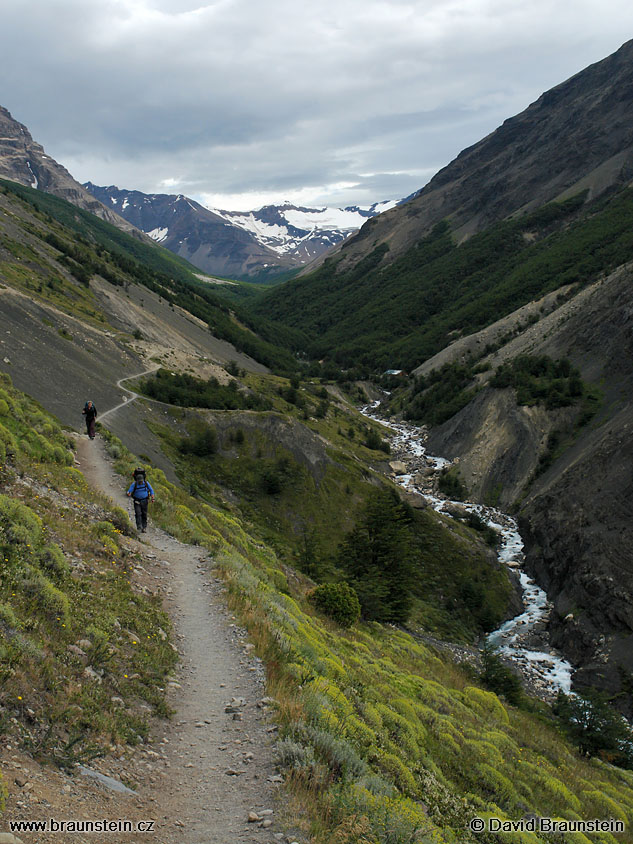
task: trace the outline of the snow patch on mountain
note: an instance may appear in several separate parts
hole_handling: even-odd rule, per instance
[[[165,240],[168,236],[169,232],[169,228],[156,228],[152,230],[147,232],[146,232],[151,238],[160,243]]]
[[[263,245],[271,249],[281,256],[289,253],[298,252],[303,253],[302,264],[322,252],[324,247],[328,247],[341,241],[360,228],[368,219],[393,207],[398,204],[398,200],[389,200],[366,207],[354,206],[345,208],[323,207],[317,209],[293,206],[289,203],[279,206],[264,206],[258,210],[245,213],[209,208],[212,212],[233,225],[248,231]]]

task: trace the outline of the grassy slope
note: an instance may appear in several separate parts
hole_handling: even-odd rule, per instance
[[[115,284],[123,285],[131,281],[139,283],[158,293],[166,300],[182,307],[205,321],[216,336],[233,343],[235,347],[268,366],[291,372],[296,365],[291,355],[257,334],[258,329],[272,340],[281,337],[287,346],[292,345],[296,333],[280,327],[274,331],[265,319],[253,320],[250,316],[242,318],[195,276],[195,268],[161,247],[139,241],[91,214],[58,198],[0,178],[0,189],[6,198],[6,213],[8,218],[0,228],[0,271],[8,282],[28,288],[31,293],[51,299],[60,287],[73,285],[78,292],[78,298],[91,300],[87,280],[97,273]],[[62,269],[61,265],[75,275],[76,285]],[[5,227],[11,223],[11,233]]]
[[[345,366],[364,365],[371,369],[400,368],[410,369],[442,348],[450,341],[452,332],[472,333],[527,302],[567,283],[584,283],[630,259],[632,246],[633,190],[626,189],[612,197],[579,209],[581,197],[547,206],[527,217],[498,223],[458,247],[453,244],[447,223],[438,225],[432,233],[391,264],[381,246],[353,268],[337,274],[337,259],[331,259],[311,275],[277,287],[252,306],[253,311],[302,329],[310,339],[306,350],[315,357],[328,357]]]
[[[104,751],[110,743],[134,743],[149,730],[147,709],[164,716],[167,712],[162,686],[176,658],[164,634],[171,626],[158,601],[138,594],[130,584],[135,558],[120,540],[129,523],[126,514],[92,492],[74,466],[70,442],[53,418],[30,399],[12,388],[8,376],[2,376],[0,384],[0,701],[2,731],[18,731],[20,741],[37,758],[66,766]],[[68,649],[84,638],[92,645],[83,644],[87,657]],[[89,677],[83,672],[87,662],[96,673]],[[124,706],[118,706],[111,697],[123,698]]]

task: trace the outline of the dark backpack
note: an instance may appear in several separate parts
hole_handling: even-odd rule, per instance
[[[131,494],[133,496],[138,486],[146,486],[146,471],[142,468],[136,468],[133,473],[134,487]]]

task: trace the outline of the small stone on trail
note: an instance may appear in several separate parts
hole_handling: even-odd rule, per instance
[[[249,812],[248,817],[248,823],[252,823],[259,822],[261,819],[259,815],[257,813],[253,812]]]

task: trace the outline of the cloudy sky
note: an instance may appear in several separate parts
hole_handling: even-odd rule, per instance
[[[218,208],[245,210],[285,199],[307,205],[365,204],[405,196],[424,185],[437,170],[508,117],[523,110],[544,91],[614,51],[633,34],[633,4],[628,0],[407,0],[49,0],[0,0],[0,101],[77,180],[153,192],[183,193]]]

